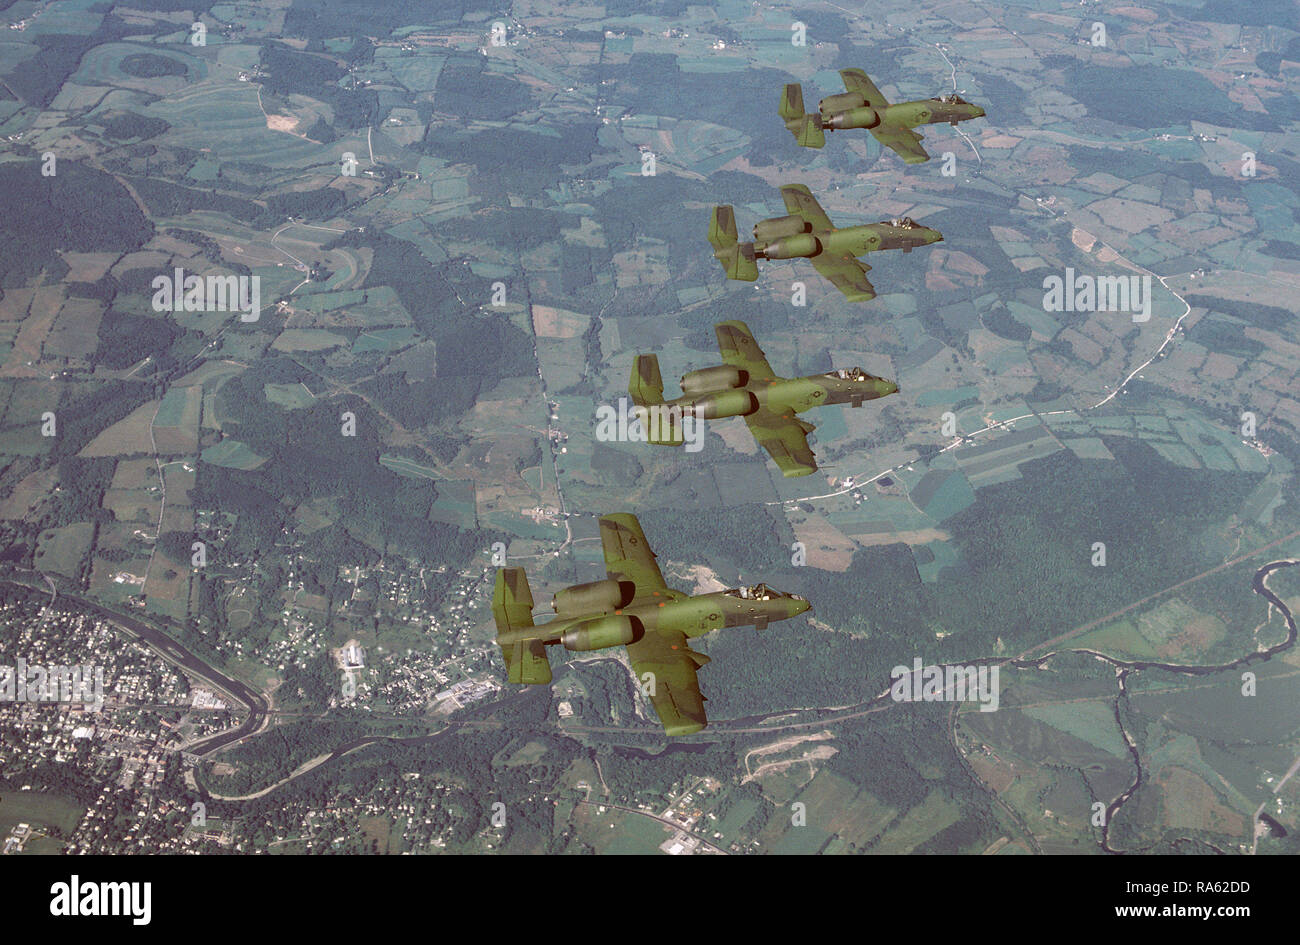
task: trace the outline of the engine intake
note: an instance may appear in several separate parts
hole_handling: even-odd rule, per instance
[[[599,581],[576,585],[563,589],[553,596],[553,608],[559,616],[580,616],[585,614],[604,613],[622,608],[631,602],[635,592],[635,585],[629,581],[621,582],[611,578]]]
[[[744,387],[748,382],[748,371],[731,366],[717,366],[687,373],[681,379],[680,384],[684,392],[691,395]]]
[[[612,615],[583,621],[563,634],[561,641],[565,648],[572,651],[589,651],[633,643],[640,639],[645,633],[639,621],[625,615]]]

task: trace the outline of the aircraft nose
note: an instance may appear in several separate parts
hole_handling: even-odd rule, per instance
[[[896,393],[900,390],[896,382],[888,381],[882,381],[883,385],[882,396],[885,396]]]
[[[933,243],[943,241],[943,236],[939,231],[932,229],[928,229],[927,236],[927,243]]]

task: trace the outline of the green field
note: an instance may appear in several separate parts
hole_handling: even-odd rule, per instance
[[[432,468],[421,465],[407,458],[389,454],[384,454],[379,457],[380,464],[398,474],[408,478],[427,479],[436,479],[440,478]]]
[[[31,825],[33,837],[27,844],[25,853],[61,853],[61,845],[56,839],[38,836],[53,829],[70,836],[80,821],[85,809],[72,799],[53,792],[34,791],[0,791],[0,843],[20,823]]]
[[[244,470],[257,469],[266,459],[256,454],[243,442],[228,438],[203,450],[200,456],[202,461],[213,465]]]
[[[264,392],[268,402],[290,409],[295,409],[307,407],[314,403],[315,399],[309,390],[302,383],[286,384],[269,383],[264,385]]]

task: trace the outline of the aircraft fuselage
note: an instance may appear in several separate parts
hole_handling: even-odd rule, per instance
[[[663,406],[680,408],[683,416],[693,416],[711,419],[750,415],[765,407],[781,414],[789,410],[797,413],[828,404],[849,404],[853,406],[897,392],[898,388],[894,382],[860,372],[861,377],[854,377],[851,371],[788,378],[751,379],[742,371],[721,367],[694,373],[721,371],[742,375],[735,378],[741,385],[720,389],[689,392]],[[683,390],[690,386],[691,374],[682,379]],[[839,373],[851,376],[838,377]]]
[[[929,99],[876,107],[868,105],[859,93],[849,92],[824,98],[818,105],[823,130],[871,129],[884,125],[897,127],[914,128],[921,125],[946,123],[954,125],[960,122],[986,116],[983,108],[963,101],[947,102],[941,99]]]
[[[755,227],[754,255],[760,258],[770,259],[811,258],[824,254],[834,257],[850,256],[859,257],[872,252],[899,249],[908,253],[915,247],[942,241],[942,236],[938,231],[907,219],[784,235],[766,241],[757,236],[764,224],[775,224],[787,218],[774,218]]]
[[[541,640],[548,645],[562,645],[574,651],[596,650],[633,643],[650,631],[679,631],[691,639],[724,627],[756,626],[764,629],[769,622],[787,619],[807,611],[811,607],[804,598],[759,586],[767,597],[745,596],[740,588],[694,596],[669,589],[655,592],[625,607],[604,612],[562,616],[538,625],[509,630],[499,635],[498,641],[503,647],[525,640]]]

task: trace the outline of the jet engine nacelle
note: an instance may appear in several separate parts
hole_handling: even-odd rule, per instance
[[[860,128],[869,129],[877,127],[881,122],[881,115],[876,109],[864,106],[851,109],[831,116],[824,120],[824,125],[837,129],[849,129]]]
[[[866,105],[866,99],[858,92],[846,92],[823,98],[819,103],[819,110],[824,121],[834,113],[852,110]]]
[[[680,385],[685,394],[697,394],[743,387],[748,383],[748,372],[742,369],[730,366],[717,366],[687,373],[681,378]]]
[[[811,231],[811,225],[801,217],[796,215],[782,217],[760,221],[753,228],[755,240],[769,242]]]
[[[562,634],[561,642],[565,648],[572,651],[589,651],[633,643],[640,639],[644,633],[641,623],[626,615],[611,615],[583,621]]]
[[[630,603],[635,591],[635,586],[630,582],[621,582],[611,578],[599,581],[576,585],[563,589],[553,596],[553,608],[559,616],[580,616],[585,614],[602,613],[619,609]]]
[[[764,247],[759,253],[756,247],[756,254],[768,259],[786,259],[800,257],[811,257],[820,253],[822,248],[820,241],[811,234],[806,233],[787,237],[776,241]]]
[[[756,396],[747,390],[725,390],[705,394],[692,402],[690,409],[692,415],[698,418],[710,419],[749,415],[759,409]]]

